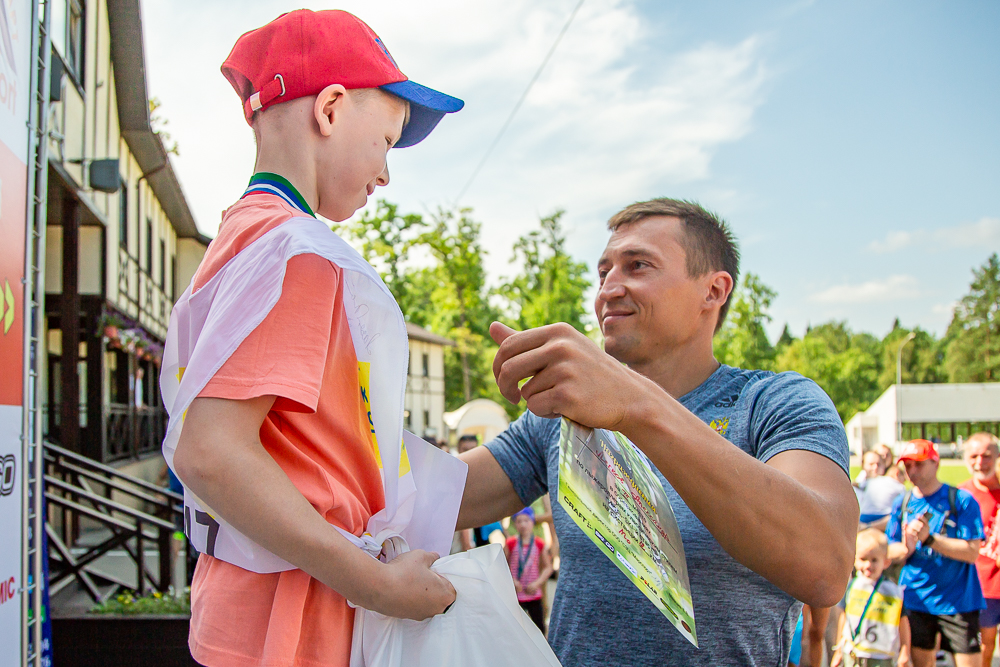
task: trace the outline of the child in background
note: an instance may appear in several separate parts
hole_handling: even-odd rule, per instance
[[[553,570],[551,555],[543,540],[534,535],[535,515],[532,507],[526,507],[511,518],[518,535],[507,539],[505,551],[520,606],[524,609],[543,633],[545,632],[543,607],[544,585],[552,574]]]
[[[900,587],[886,578],[883,573],[889,563],[887,537],[875,529],[867,529],[858,533],[855,566],[857,574],[848,587],[846,598],[846,609],[839,622],[838,635],[841,639],[836,647],[831,667],[904,667],[910,665],[910,629],[907,617],[903,615],[903,593]]]

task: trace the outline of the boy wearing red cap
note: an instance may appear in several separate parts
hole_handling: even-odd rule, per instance
[[[983,535],[983,528],[978,504],[969,492],[941,483],[938,479],[939,455],[933,443],[926,440],[914,440],[905,444],[899,457],[914,488],[895,502],[886,531],[889,542],[889,558],[904,564],[898,583],[904,588],[904,610],[911,627],[912,660],[915,667],[932,667],[935,663],[935,650],[940,637],[940,649],[954,654],[956,667],[978,667],[980,660],[979,613],[985,606],[975,565]]]
[[[177,374],[163,382],[165,399],[173,407],[164,452],[185,487],[185,525],[201,552],[193,582],[190,645],[194,659],[206,665],[348,665],[354,614],[347,601],[387,615],[420,620],[441,612],[456,598],[451,584],[428,569],[438,555],[415,549],[386,563],[375,558],[385,546],[369,534],[372,519],[390,511],[390,481],[408,469],[405,452],[387,460],[385,440],[380,454],[375,432],[401,434],[402,404],[376,400],[380,380],[405,381],[405,334],[400,313],[376,273],[314,216],[342,222],[364,205],[377,186],[388,184],[387,150],[421,142],[445,114],[461,109],[463,102],[407,80],[371,28],[347,12],[299,10],[240,37],[221,70],[239,95],[258,144],[255,172],[243,197],[226,211],[218,234],[172,317],[164,368]],[[404,352],[387,368],[377,345],[394,336]]]

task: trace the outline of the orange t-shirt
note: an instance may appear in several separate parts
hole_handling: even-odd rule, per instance
[[[370,516],[384,507],[384,493],[361,398],[357,360],[343,304],[341,269],[318,255],[298,255],[288,262],[280,298],[268,316],[241,344],[199,396],[240,400],[274,394],[277,398],[260,430],[261,443],[301,492],[330,523],[360,536]],[[354,613],[342,596],[299,569],[270,574],[257,574],[203,554],[199,558],[192,585],[192,613],[189,643],[194,659],[209,666],[346,666],[349,662]],[[193,279],[193,291],[203,286],[225,263],[253,241],[299,213],[274,195],[248,195],[226,211],[221,228]]]

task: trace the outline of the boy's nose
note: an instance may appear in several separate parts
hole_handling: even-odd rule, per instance
[[[376,182],[377,186],[385,186],[389,184],[390,178],[388,166],[386,165],[382,173],[377,177]]]

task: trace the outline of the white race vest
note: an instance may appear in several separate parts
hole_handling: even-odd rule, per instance
[[[343,270],[343,300],[359,367],[368,371],[368,394],[373,440],[384,486],[385,508],[369,518],[366,534],[357,537],[336,526],[338,531],[372,556],[388,560],[409,549],[423,549],[448,555],[467,474],[467,465],[402,429],[403,405],[408,366],[408,341],[402,314],[382,279],[360,254],[316,218],[298,216],[283,223],[244,248],[192,296],[190,285],[172,310],[163,361],[160,385],[169,420],[162,451],[170,469],[188,407],[242,342],[265,319],[279,299],[288,260],[300,254],[317,254]],[[295,569],[291,564],[260,546],[228,524],[184,486],[185,532],[198,551],[259,574]]]

